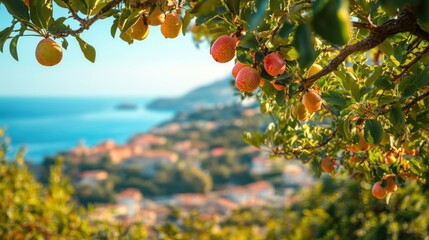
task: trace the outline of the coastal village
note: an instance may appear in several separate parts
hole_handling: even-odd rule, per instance
[[[80,166],[84,164],[94,166],[89,169],[75,172],[69,176],[76,188],[78,193],[103,188],[115,176],[111,173],[123,170],[129,171],[149,181],[157,182],[162,176],[161,169],[179,169],[197,171],[209,180],[207,189],[188,192],[178,192],[173,194],[160,196],[156,194],[149,196],[144,194],[145,187],[140,188],[117,181],[123,185],[121,189],[117,189],[110,200],[102,202],[92,201],[93,210],[88,217],[95,221],[99,220],[132,224],[138,222],[144,224],[150,231],[155,226],[174,220],[178,223],[191,214],[195,214],[199,218],[219,223],[230,216],[233,212],[242,208],[267,206],[279,208],[294,202],[293,194],[296,190],[313,185],[315,181],[307,166],[295,160],[288,160],[281,158],[270,159],[269,153],[243,143],[240,134],[249,124],[261,124],[258,111],[252,108],[220,107],[214,110],[203,110],[197,115],[189,114],[185,116],[179,114],[171,121],[154,128],[148,132],[131,136],[125,144],[121,145],[111,140],[107,140],[91,147],[80,144],[74,148],[61,154],[67,166]],[[210,162],[224,162],[227,161],[241,162],[241,165],[230,165],[239,168],[245,168],[240,172],[245,172],[250,178],[241,183],[227,182],[217,182],[209,168]],[[210,120],[205,111],[215,111],[224,117],[217,121]],[[238,141],[242,144],[219,144],[219,139],[226,141]],[[103,165],[107,158],[111,166],[110,171]],[[239,146],[235,150],[225,146]],[[218,135],[223,132],[230,135]],[[220,163],[220,167],[229,167]]]

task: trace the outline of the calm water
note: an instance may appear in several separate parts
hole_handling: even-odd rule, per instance
[[[145,109],[145,105],[152,99],[91,98],[87,99],[73,98],[0,98],[0,126],[5,128],[8,136],[12,138],[12,154],[20,146],[26,145],[26,158],[35,163],[41,162],[44,156],[54,154],[59,151],[67,150],[73,147],[82,139],[89,147],[107,139],[111,139],[121,144],[125,142],[133,134],[147,131],[159,123],[172,117],[174,113],[156,112]],[[116,107],[122,103],[131,103],[137,106],[135,110],[120,110]]]

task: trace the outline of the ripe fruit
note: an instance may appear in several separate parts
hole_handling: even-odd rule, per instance
[[[232,70],[232,74],[234,78],[236,78],[239,71],[245,67],[250,65],[242,63],[239,61],[238,60]]]
[[[243,92],[251,92],[257,89],[259,85],[260,81],[260,77],[258,71],[253,68],[249,66],[247,66],[242,69],[239,72],[236,78],[236,85],[239,90]]]
[[[367,143],[363,136],[363,134],[362,132],[359,136],[359,140],[357,144],[354,146],[356,146],[356,150],[359,151],[366,151],[368,150],[370,146],[368,142]]]
[[[25,0],[25,4],[27,7],[28,9],[30,6],[30,0]]]
[[[394,154],[391,153],[387,155],[386,158],[386,162],[391,165],[392,163],[393,165],[396,161],[396,158]]]
[[[304,104],[300,103],[297,104],[297,105],[292,108],[292,112],[291,113],[293,118],[297,118],[299,121],[303,121],[307,119],[309,116],[309,114]]]
[[[419,178],[419,176],[418,176],[412,172],[410,172],[408,176],[408,179],[413,180],[418,180]]]
[[[211,48],[211,54],[214,60],[220,63],[224,63],[228,62],[233,59],[235,55],[236,41],[235,39],[227,35],[224,35],[216,39]]]
[[[259,86],[262,87],[264,86],[265,82],[265,81],[262,77],[260,80]]]
[[[147,37],[149,33],[149,29],[148,25],[144,23],[143,18],[140,18],[136,23],[136,24],[131,27],[127,32],[130,31],[129,34],[129,35],[132,39],[139,40],[143,40]]]
[[[323,100],[320,96],[316,91],[312,89],[308,89],[308,91],[303,95],[302,102],[305,106],[310,114],[311,113],[318,111],[320,109],[322,105],[322,100]]]
[[[57,64],[61,61],[62,57],[62,48],[53,40],[49,38],[45,38],[39,42],[36,48],[36,52],[35,53],[37,61],[42,65],[47,66],[52,66]]]
[[[310,77],[314,75],[323,69],[319,64],[313,64],[308,71],[308,77]]]
[[[164,23],[161,24],[161,32],[165,38],[176,38],[180,33],[182,29],[182,22],[180,17],[175,13],[170,13],[165,16],[165,19]]]
[[[387,184],[386,185],[384,189],[388,192],[396,192],[398,188],[397,184],[396,183],[395,177],[393,175],[386,177],[386,179],[385,180]]]
[[[352,164],[360,162],[360,160],[356,155],[352,155],[354,156],[351,156],[349,160],[350,164]]]
[[[161,8],[157,7],[149,14],[149,15],[147,19],[147,24],[153,26],[157,26],[163,24],[165,21],[165,14],[163,10]]]
[[[273,80],[272,83],[275,89],[279,91],[280,91],[284,90],[285,86],[277,82],[277,80]]]
[[[267,73],[272,76],[277,76],[284,73],[286,67],[285,62],[283,59],[282,55],[276,52],[274,52],[265,56],[265,57],[263,60],[264,68]]]
[[[334,159],[331,157],[327,156],[323,158],[321,164],[322,171],[325,172],[329,173],[333,171],[334,171],[335,167],[335,159]]]
[[[375,198],[380,199],[384,198],[387,194],[387,192],[381,185],[381,181],[379,181],[375,183],[372,188],[372,194]]]

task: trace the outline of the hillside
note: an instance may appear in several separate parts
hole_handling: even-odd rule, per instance
[[[227,105],[231,104],[239,100],[239,97],[235,95],[229,79],[217,81],[211,84],[196,88],[188,93],[181,97],[175,98],[160,98],[153,101],[147,105],[148,109],[160,111],[190,111],[203,108],[211,108],[215,106],[220,104]]]

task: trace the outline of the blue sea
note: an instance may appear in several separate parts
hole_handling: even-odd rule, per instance
[[[151,128],[173,116],[174,112],[157,112],[148,110],[144,107],[153,99],[146,98],[32,98],[0,98],[0,127],[6,128],[6,133],[11,139],[11,155],[21,146],[25,146],[27,160],[33,163],[40,163],[45,156],[54,154],[60,151],[69,150],[82,141],[89,147],[107,139],[111,139],[120,144],[125,143],[133,134],[145,132]],[[124,103],[129,103],[135,105],[136,109],[121,109],[117,107]]]

